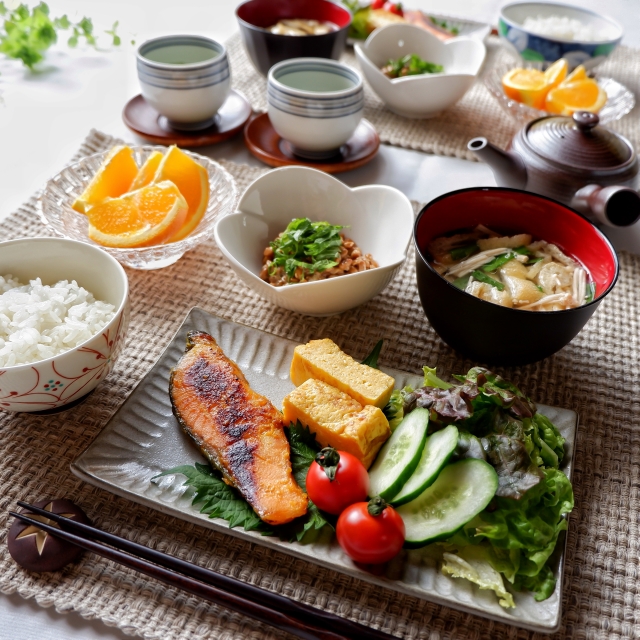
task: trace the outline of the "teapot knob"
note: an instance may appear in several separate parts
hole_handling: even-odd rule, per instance
[[[580,131],[587,132],[599,124],[599,116],[595,113],[587,111],[575,111],[572,117],[577,126]]]

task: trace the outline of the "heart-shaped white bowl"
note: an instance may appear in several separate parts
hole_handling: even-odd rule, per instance
[[[430,118],[453,106],[473,84],[483,64],[486,54],[486,47],[477,39],[460,37],[443,42],[426,30],[410,24],[393,24],[374,31],[363,45],[355,45],[356,55],[363,74],[374,91],[390,110],[402,116],[410,118]],[[414,53],[424,60],[442,65],[444,69],[443,73],[417,75],[391,79],[382,73],[381,68],[391,59],[396,59]]]
[[[360,305],[377,295],[389,284],[404,262],[414,220],[413,209],[407,197],[395,188],[381,185],[369,185],[351,189],[335,178],[323,172],[305,167],[292,166],[273,170],[253,182],[241,198],[236,213],[219,219],[215,225],[214,236],[218,245],[234,271],[248,287],[273,304],[305,315],[324,316],[337,314]],[[367,271],[320,280],[276,287],[259,278],[264,249],[283,231],[291,220],[300,217],[347,226],[345,233],[366,253],[370,253],[380,266]]]

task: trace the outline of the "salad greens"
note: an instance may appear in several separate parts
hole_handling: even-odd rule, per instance
[[[277,535],[285,539],[302,541],[307,532],[322,529],[325,525],[332,526],[313,503],[309,501],[307,514],[290,524],[278,526],[274,526],[263,522],[237,490],[224,482],[221,473],[206,464],[196,463],[192,465],[182,465],[163,472],[153,477],[152,481],[163,476],[179,474],[186,476],[186,485],[195,489],[192,505],[199,505],[201,513],[207,514],[211,518],[221,518],[229,522],[229,528],[241,526],[247,531],[257,531],[265,535]],[[290,445],[292,470],[295,480],[302,489],[306,491],[305,481],[308,469],[320,448],[315,439],[315,435],[298,423],[284,430]]]
[[[346,227],[325,222],[312,222],[307,218],[299,218],[291,221],[282,234],[269,244],[274,252],[271,267],[272,271],[281,266],[289,278],[293,278],[297,268],[303,269],[303,277],[318,271],[322,271],[337,266],[343,239],[339,231]]]
[[[438,64],[423,60],[417,54],[408,54],[400,58],[389,60],[386,65],[380,69],[388,78],[396,78],[414,75],[418,75],[435,73],[439,73],[443,71],[444,67]]]
[[[435,369],[424,367],[424,386],[405,396],[404,411],[409,413],[415,406],[430,410],[430,430],[436,430],[453,423],[459,428],[460,436],[454,459],[473,457],[484,459],[492,465],[498,474],[498,488],[491,505],[441,544],[447,549],[442,570],[456,576],[470,579],[484,588],[494,588],[504,606],[513,606],[505,595],[504,588],[491,578],[493,574],[482,568],[483,562],[500,573],[518,590],[531,590],[536,600],[544,600],[554,592],[555,580],[549,561],[561,532],[567,528],[566,514],[573,509],[573,493],[571,483],[559,467],[564,455],[564,439],[549,419],[537,412],[536,407],[517,387],[500,376],[480,367],[471,368],[466,375],[454,376],[460,384],[452,385],[438,378]]]
[[[446,31],[447,31],[453,35],[459,35],[459,29],[453,25],[449,25],[446,20],[440,20],[434,16],[429,16],[429,18],[433,23],[435,25]]]
[[[13,9],[9,9],[4,2],[0,1],[0,15],[4,20],[0,33],[0,52],[10,58],[21,60],[25,66],[33,70],[34,66],[44,58],[44,52],[57,42],[59,31],[70,30],[71,34],[68,38],[67,43],[69,47],[76,47],[82,37],[89,45],[96,46],[96,39],[93,29],[93,24],[90,18],[84,17],[77,23],[71,22],[65,14],[59,18],[51,18],[49,7],[45,2],[41,2],[30,10],[26,4],[21,4]],[[115,33],[119,22],[115,22],[111,30],[106,31],[112,38],[112,43],[115,47],[121,44],[121,38]]]

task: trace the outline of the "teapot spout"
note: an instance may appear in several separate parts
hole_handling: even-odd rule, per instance
[[[603,187],[593,184],[588,185],[577,191],[571,203],[572,207],[598,222],[608,226],[619,227],[629,226],[637,222],[640,218],[640,194],[631,188],[622,186],[613,186]]]
[[[524,189],[527,182],[527,172],[523,161],[517,154],[505,151],[493,145],[484,137],[478,137],[469,141],[467,148],[471,151],[482,161],[488,164],[491,168],[494,174],[498,186],[519,189]]]

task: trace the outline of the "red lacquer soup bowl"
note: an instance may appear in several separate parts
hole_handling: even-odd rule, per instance
[[[525,364],[543,359],[563,348],[580,332],[605,296],[611,291],[617,280],[619,267],[615,251],[608,239],[589,221],[573,210],[553,200],[528,192],[502,188],[473,188],[451,192],[433,200],[420,211],[414,227],[414,240],[416,251],[417,284],[422,305],[429,322],[444,341],[464,355],[480,362],[509,365]],[[430,264],[427,246],[432,239],[483,223],[496,231],[510,234],[525,233],[554,244],[585,267],[596,287],[594,301],[577,308],[550,312],[522,310],[504,307],[477,298],[459,289],[439,275]]]
[[[237,8],[236,13],[244,46],[256,70],[266,77],[272,65],[284,60],[301,57],[316,57],[338,59],[345,49],[348,29],[351,22],[351,13],[341,5],[329,0],[248,0]],[[281,20],[296,19],[310,19],[332,23],[337,29],[322,35],[296,36],[270,33],[267,29]]]

